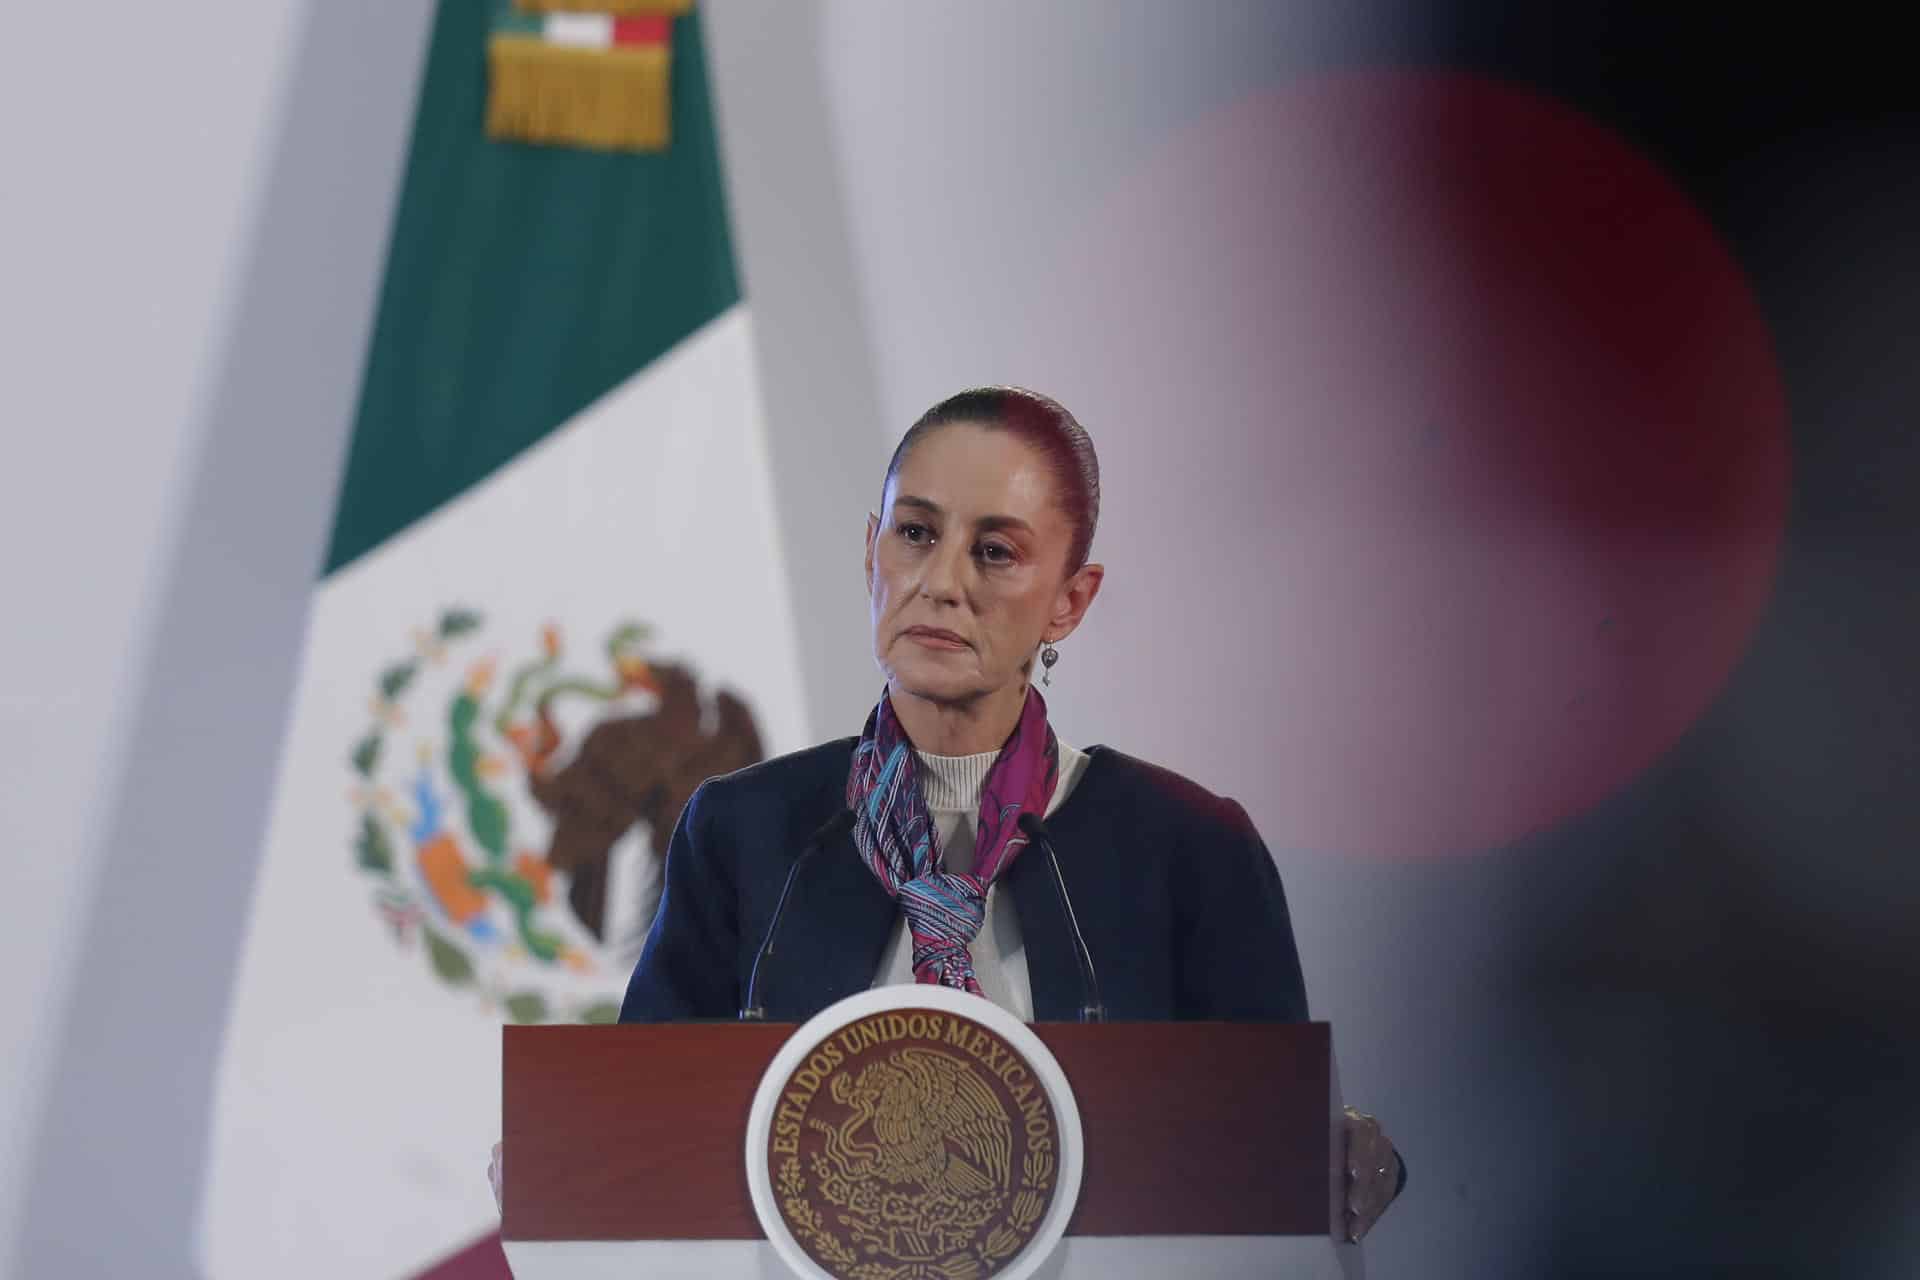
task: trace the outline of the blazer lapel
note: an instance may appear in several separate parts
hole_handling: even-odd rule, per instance
[[[770,971],[763,979],[764,998],[771,1018],[800,1022],[836,1000],[871,987],[896,917],[895,903],[861,859],[851,835],[819,850],[797,877]]]

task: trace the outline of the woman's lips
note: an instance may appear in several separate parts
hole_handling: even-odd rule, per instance
[[[958,650],[972,647],[965,640],[955,633],[941,629],[924,627],[912,627],[903,632],[904,637],[931,648],[947,650]]]

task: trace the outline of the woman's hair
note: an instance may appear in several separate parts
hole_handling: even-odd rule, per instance
[[[1088,433],[1065,407],[1047,396],[1020,387],[979,387],[959,392],[930,408],[909,428],[893,452],[883,483],[883,497],[913,445],[925,435],[945,426],[964,423],[1007,432],[1037,449],[1044,456],[1053,475],[1057,498],[1074,531],[1066,567],[1070,574],[1087,564],[1099,513],[1100,489],[1098,461]]]

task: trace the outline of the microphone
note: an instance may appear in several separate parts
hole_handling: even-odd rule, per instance
[[[764,939],[756,954],[750,973],[745,1002],[738,1012],[739,1021],[765,1021],[765,1008],[758,1002],[761,964],[773,954],[780,925],[783,920],[790,896],[801,868],[816,851],[835,841],[853,827],[855,816],[852,810],[843,808],[816,831],[789,870],[769,922]]]
[[[1039,817],[1029,812],[1019,816],[1018,826],[1044,852],[1054,886],[1069,927],[1069,932],[1082,982],[1083,1002],[1079,1015],[1080,1022],[1105,1022],[1106,1015],[1090,953],[1074,912],[1064,881],[1055,849]]]

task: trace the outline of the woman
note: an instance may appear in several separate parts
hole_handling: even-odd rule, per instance
[[[1046,674],[1098,595],[1105,570],[1088,560],[1099,509],[1098,465],[1088,435],[1060,404],[1028,390],[989,388],[964,391],[929,410],[903,437],[886,471],[879,517],[869,516],[864,560],[875,656],[887,683],[862,733],[707,781],[687,804],[671,840],[661,907],[624,999],[622,1021],[733,1017],[746,1003],[752,968],[795,859],[804,853],[757,996],[771,1019],[800,1021],[844,996],[887,982],[934,982],[981,994],[1026,1020],[1073,1020],[1084,998],[1068,924],[1041,851],[1029,852],[1018,815],[1043,817],[1111,1019],[1306,1019],[1307,1003],[1284,895],[1272,860],[1242,808],[1169,771],[1100,746],[1083,751],[1059,741],[1033,679],[1036,656]],[[1349,1213],[1358,1239],[1398,1191],[1405,1169],[1372,1119],[1349,1113]]]

